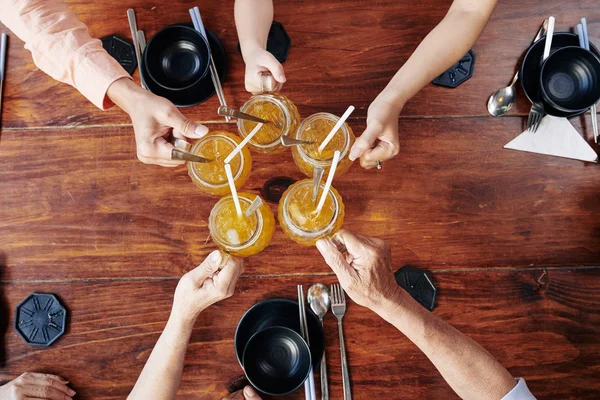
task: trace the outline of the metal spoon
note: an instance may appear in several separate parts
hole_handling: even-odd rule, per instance
[[[307,294],[307,300],[311,308],[319,318],[321,325],[323,325],[323,317],[327,312],[330,307],[331,301],[328,287],[320,282],[309,287]],[[321,361],[320,371],[321,381],[321,388],[322,400],[329,400],[329,395],[327,377],[327,368],[325,352],[324,351]]]
[[[271,124],[278,129],[282,129],[281,123],[278,121],[274,121],[268,120],[251,115],[232,108],[227,106],[220,106],[218,109],[218,115],[223,116],[234,117],[234,118],[263,123],[264,124]],[[283,146],[288,147],[296,145],[309,145],[315,143],[312,141],[308,141],[300,140],[287,136],[281,135],[281,142]]]
[[[491,115],[496,117],[505,115],[512,107],[515,101],[515,92],[514,88],[519,76],[519,72],[517,72],[514,77],[510,85],[497,91],[492,95],[490,97],[487,105],[488,111]],[[537,42],[540,38],[546,34],[548,24],[548,20],[545,20],[538,32],[533,42]]]
[[[220,106],[218,109],[218,115],[223,116],[233,117],[239,119],[247,120],[255,122],[259,122],[265,124],[271,124],[280,129],[282,127],[276,122],[257,117],[240,111],[227,106]]]

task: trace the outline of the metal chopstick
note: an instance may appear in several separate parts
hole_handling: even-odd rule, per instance
[[[7,41],[8,37],[6,33],[2,33],[0,40],[0,124],[1,122],[2,109],[3,93],[3,85],[5,77],[6,53],[7,55]]]
[[[298,299],[299,303],[300,325],[301,334],[310,348],[310,343],[307,324],[306,310],[303,289],[303,285],[298,285]],[[311,400],[316,400],[316,391],[315,386],[313,369],[311,364],[309,375],[307,379],[304,384],[305,388],[305,395],[306,399]]]
[[[589,38],[587,26],[587,22],[586,18],[582,18],[581,23],[578,27],[578,34],[580,37],[580,45],[589,51],[590,49]],[[594,138],[594,142],[598,144],[598,132],[597,109],[597,105],[595,104],[590,107],[590,112],[592,123],[592,127]],[[581,25],[581,29],[579,28]]]
[[[143,88],[146,89],[146,86],[143,79],[141,63],[142,61],[141,53],[138,38],[138,32],[136,18],[134,9],[128,9],[127,12],[128,19],[131,32],[133,45],[138,66],[138,69],[140,73],[140,83]]]
[[[146,42],[145,35],[143,30],[138,30],[137,33],[139,46],[140,48],[140,52],[143,54],[144,51],[146,46]]]
[[[196,6],[189,10],[190,15],[192,19],[195,29],[205,38],[209,51],[209,69],[211,74],[211,78],[221,106],[227,106],[227,105],[216,66],[213,58],[208,37],[202,21],[202,18],[198,7]],[[226,121],[229,122],[231,117],[225,117]]]

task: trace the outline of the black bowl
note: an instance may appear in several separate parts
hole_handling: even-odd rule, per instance
[[[142,73],[144,77],[144,82],[149,90],[156,95],[166,98],[178,107],[187,107],[196,105],[205,102],[214,95],[215,91],[210,74],[208,74],[197,83],[188,89],[178,90],[169,90],[162,87],[157,84],[148,76],[147,72],[142,62]],[[221,82],[225,80],[227,70],[225,50],[217,37],[214,33],[207,31],[208,38],[216,68]]]
[[[311,357],[308,345],[298,333],[288,328],[282,327],[271,327],[254,334],[247,343],[242,359],[246,376],[249,382],[257,389],[265,394],[277,396],[292,393],[302,385],[308,376],[311,366]]]
[[[591,52],[580,47],[571,46],[562,48],[552,53],[543,63],[540,78],[540,87],[544,101],[559,111],[568,112],[578,112],[585,111],[600,99],[600,60]]]
[[[183,90],[189,88],[206,76],[209,68],[209,51],[207,43],[201,34],[191,27],[184,25],[170,25],[160,31],[150,39],[144,51],[143,62],[148,77],[160,87],[170,90]]]
[[[242,360],[245,347],[251,337],[258,332],[268,328],[277,326],[284,327],[294,330],[296,333],[300,333],[298,302],[290,299],[280,298],[270,298],[262,301],[254,305],[243,315],[238,324],[235,334],[234,342],[237,358],[239,363],[243,367]],[[313,364],[313,369],[318,370],[325,346],[325,338],[323,329],[316,314],[307,306],[306,310],[308,326],[311,357]]]
[[[519,73],[522,87],[529,101],[533,103],[543,100],[540,88],[540,76],[542,64],[542,59],[545,43],[545,35],[529,47],[524,57]],[[579,46],[579,41],[578,37],[575,33],[562,32],[558,32],[553,35],[551,52],[567,46]],[[571,117],[582,114],[587,110],[575,113],[568,113],[555,109],[548,104],[543,104],[547,114],[560,117]],[[590,43],[590,50],[599,57],[600,53],[596,47]]]

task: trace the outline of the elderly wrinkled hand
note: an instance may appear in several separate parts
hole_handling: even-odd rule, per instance
[[[246,386],[244,389],[233,393],[222,399],[223,400],[262,400],[261,398],[251,386]]]
[[[0,399],[5,400],[22,400],[29,399],[52,400],[71,400],[76,393],[67,386],[68,382],[59,376],[41,373],[33,373],[27,372],[10,382],[0,387]]]
[[[232,296],[234,292],[236,283],[243,271],[243,260],[223,253],[219,250],[215,250],[206,258],[202,264],[185,274],[180,280],[176,288],[173,305],[173,315],[187,321],[193,321],[204,309],[217,302]]]
[[[355,303],[372,308],[391,295],[397,288],[392,268],[390,247],[386,242],[380,239],[367,237],[345,230],[341,230],[331,239],[322,239],[317,242],[317,247],[326,262],[336,274],[341,285]]]

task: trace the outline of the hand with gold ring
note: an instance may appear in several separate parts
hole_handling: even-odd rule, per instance
[[[366,169],[379,168],[382,162],[389,160],[396,156],[399,151],[398,124],[398,120],[401,109],[394,104],[378,98],[369,107],[367,117],[367,127],[363,133],[355,142],[351,150],[349,157],[352,161],[360,157],[361,166]]]

